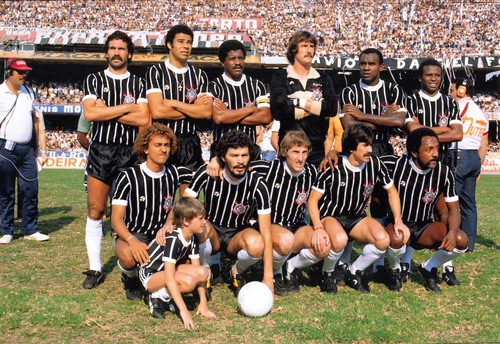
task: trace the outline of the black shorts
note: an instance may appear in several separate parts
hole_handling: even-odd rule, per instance
[[[133,152],[133,146],[126,146],[110,144],[104,144],[93,142],[89,148],[87,164],[86,168],[87,174],[111,186],[114,180],[120,172],[127,168],[132,166],[137,162],[137,158]]]
[[[341,225],[346,233],[347,234],[349,235],[353,228],[362,220],[367,216],[364,214],[362,215],[348,215],[336,216],[334,217]]]
[[[131,235],[135,237],[139,242],[144,243],[148,245],[155,239],[155,236],[153,236],[143,233],[131,233]],[[117,238],[115,239],[115,243],[116,241],[119,237],[117,235]],[[126,242],[126,238],[125,240],[121,239]]]
[[[200,139],[197,134],[187,134],[177,136],[177,140],[178,146],[177,152],[169,158],[168,162],[175,165],[179,166],[183,166],[193,171],[195,171],[204,164],[201,147]]]
[[[304,222],[299,222],[290,226],[284,226],[277,224],[278,225],[290,231],[294,234],[301,228],[306,226],[308,225]]]
[[[387,142],[373,142],[372,147],[372,155],[379,157],[381,156],[390,155],[394,155],[394,149],[391,143]]]
[[[430,219],[429,221],[421,222],[411,222],[405,223],[409,229],[410,233],[410,246],[415,249],[418,249],[416,250],[427,248],[418,244],[419,239],[427,228],[427,227],[433,223]]]
[[[235,235],[240,232],[247,228],[254,228],[253,226],[249,224],[235,229],[236,228],[223,227],[212,224],[212,225],[216,232],[220,243],[220,247],[219,251],[226,252],[227,254],[227,248],[230,242]]]

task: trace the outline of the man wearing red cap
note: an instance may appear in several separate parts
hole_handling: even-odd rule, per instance
[[[6,81],[0,85],[0,176],[0,211],[2,236],[0,244],[9,244],[13,238],[14,221],[15,178],[19,178],[20,199],[22,199],[22,233],[25,239],[40,241],[47,241],[50,237],[38,232],[38,186],[37,167],[34,147],[38,144],[33,130],[38,125],[35,114],[34,101],[34,92],[24,85],[28,72],[32,70],[23,59],[11,58],[6,61]]]

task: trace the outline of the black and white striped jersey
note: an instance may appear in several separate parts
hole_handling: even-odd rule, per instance
[[[204,202],[207,213],[206,217],[209,222],[220,227],[235,228],[240,228],[249,224],[250,219],[253,214],[271,214],[271,209],[268,189],[264,178],[255,172],[247,172],[245,176],[237,181],[231,180],[223,170],[223,178],[216,180],[208,176],[206,169],[206,164],[197,170],[191,182],[184,192],[196,198],[203,189],[204,193]]]
[[[84,100],[90,98],[95,100],[100,99],[109,107],[125,104],[136,104],[142,102],[147,102],[145,83],[143,79],[129,72],[119,75],[111,73],[108,69],[88,75],[83,83]],[[138,133],[138,127],[128,125],[120,123],[115,119],[105,121],[94,121],[91,130],[91,141],[106,144],[118,144],[132,146]]]
[[[221,76],[210,82],[210,90],[213,96],[221,100],[229,110],[234,110],[249,106],[257,106],[257,98],[261,96],[266,96],[267,92],[264,84],[258,80],[244,74],[242,75],[242,79],[238,81],[230,79],[226,74],[222,74]],[[216,142],[224,133],[234,129],[242,131],[252,139],[252,143],[256,141],[256,134],[255,125],[245,125],[237,122],[233,124],[216,124],[214,130],[214,141]],[[266,106],[270,106],[268,102]]]
[[[271,202],[271,223],[279,225],[283,227],[290,227],[300,222],[304,221],[304,213],[311,189],[318,176],[318,170],[311,164],[306,163],[302,172],[298,173],[293,173],[288,167],[285,161],[278,159],[271,161],[266,161],[262,160],[251,162],[252,170],[262,175],[266,180],[269,190]]]
[[[197,236],[193,235],[188,241],[183,237],[181,228],[178,228],[171,233],[167,233],[165,246],[161,246],[156,243],[156,240],[152,240],[149,244],[150,248],[147,250],[150,258],[150,262],[141,266],[141,269],[145,269],[157,271],[163,271],[165,262],[176,264],[180,261],[187,257],[191,259],[199,259],[199,245]]]
[[[347,87],[342,90],[340,101],[340,111],[345,104],[351,104],[356,106],[363,113],[379,116],[384,116],[388,108],[391,104],[396,104],[400,106],[403,111],[406,111],[406,95],[400,86],[390,82],[379,80],[378,84],[374,86],[365,85],[360,79],[360,81]],[[390,127],[379,126],[374,132],[374,142],[389,142],[390,138]]]
[[[381,159],[389,170],[400,197],[402,210],[402,219],[404,223],[413,222],[421,222],[429,220],[433,214],[436,203],[440,195],[444,193],[444,198],[446,202],[451,202],[458,201],[458,197],[455,190],[455,181],[454,176],[449,167],[439,161],[435,169],[420,170],[415,164],[412,158],[405,154],[401,157],[393,156],[383,156]]]
[[[376,184],[379,183],[386,189],[390,188],[393,182],[386,167],[378,157],[371,156],[369,163],[363,163],[360,167],[356,167],[349,163],[347,156],[342,155],[335,169],[328,168],[325,172],[320,174],[317,181],[313,187],[313,189],[323,194],[318,204],[321,218],[328,216],[351,215],[360,215],[365,213],[366,205],[371,195]]]
[[[159,173],[156,173],[147,168],[146,163],[131,167],[120,173],[117,179],[116,186],[112,201],[112,205],[119,205],[126,206],[124,221],[128,229],[132,234],[137,233],[142,233],[152,237],[165,223],[166,219],[174,200],[176,192],[180,184],[186,184],[190,182],[192,178],[192,172],[188,169],[184,167],[177,167],[167,163],[163,171]]]
[[[177,68],[171,65],[168,60],[165,62],[151,66],[146,73],[146,94],[157,92],[162,94],[163,99],[177,100],[185,103],[192,104],[200,94],[209,92],[209,85],[208,78],[205,72],[198,68],[189,64],[184,68]],[[163,123],[172,129],[177,136],[184,134],[193,134],[199,130],[197,120],[187,117],[180,120],[156,119],[153,121]]]
[[[412,117],[416,117],[421,125],[429,127],[448,127],[454,124],[462,124],[460,113],[459,105],[454,99],[439,92],[436,96],[431,96],[427,95],[421,90],[407,97],[407,117],[405,122],[413,121]],[[452,143],[440,143],[440,155],[447,153],[451,144]]]

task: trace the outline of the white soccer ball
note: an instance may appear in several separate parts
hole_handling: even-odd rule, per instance
[[[272,293],[268,286],[261,282],[253,281],[244,285],[238,293],[238,308],[241,313],[249,317],[260,317],[268,314],[271,310],[274,301]]]

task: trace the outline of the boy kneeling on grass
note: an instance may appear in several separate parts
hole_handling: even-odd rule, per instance
[[[177,200],[172,207],[174,231],[166,234],[166,241],[164,246],[160,246],[155,240],[151,241],[148,251],[150,262],[140,266],[139,277],[146,290],[150,293],[149,300],[150,314],[156,318],[165,318],[165,312],[173,301],[178,309],[185,328],[194,330],[194,324],[181,294],[192,292],[196,287],[199,297],[199,304],[196,314],[211,318],[217,317],[208,308],[204,285],[208,277],[208,269],[200,265],[198,239],[196,235],[202,233],[205,229],[205,210],[203,204],[197,199],[188,197]],[[191,264],[185,264],[187,258],[190,259]]]

